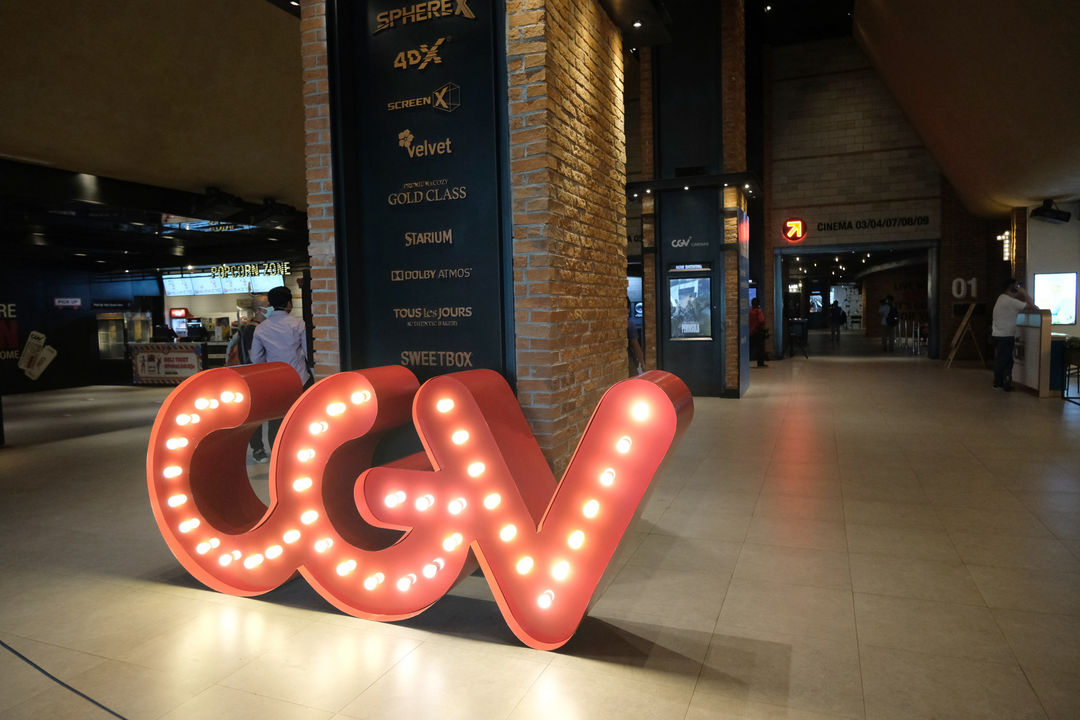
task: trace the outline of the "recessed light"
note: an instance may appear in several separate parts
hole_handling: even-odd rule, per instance
[[[640,21],[636,21],[632,24],[634,28],[641,28],[644,24]]]

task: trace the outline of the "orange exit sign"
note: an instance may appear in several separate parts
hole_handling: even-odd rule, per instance
[[[785,221],[783,231],[784,239],[789,243],[798,243],[804,240],[807,234],[805,223],[801,218],[792,218]]]

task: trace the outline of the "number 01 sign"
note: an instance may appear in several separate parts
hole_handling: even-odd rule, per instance
[[[479,563],[508,625],[521,641],[540,650],[562,646],[575,632],[601,577],[661,462],[692,420],[693,404],[687,387],[676,376],[655,370],[615,385],[601,398],[561,482],[556,482],[509,386],[496,372],[477,370],[435,377],[421,386],[408,368],[393,366],[341,373],[322,380],[302,394],[296,371],[279,362],[204,371],[186,380],[165,400],[152,430],[147,461],[149,496],[158,525],[173,554],[201,583],[221,592],[248,597],[268,592],[299,572],[323,597],[348,614],[376,621],[410,618],[431,606]],[[253,492],[246,470],[246,447],[254,426],[281,415],[284,419],[269,464],[269,507]],[[383,466],[371,467],[374,451],[388,431],[412,421],[426,451]]]

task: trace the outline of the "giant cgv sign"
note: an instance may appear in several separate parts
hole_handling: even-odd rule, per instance
[[[323,597],[348,614],[373,620],[397,620],[417,615],[438,600],[479,563],[508,625],[522,642],[537,649],[556,649],[572,637],[622,536],[636,512],[658,466],[692,420],[693,404],[687,387],[676,376],[655,370],[615,385],[601,398],[561,482],[556,482],[509,386],[495,371],[476,370],[435,377],[421,386],[410,370],[398,365],[341,373],[322,380],[303,393],[296,372],[281,362],[204,371],[181,383],[164,402],[152,430],[146,463],[149,494],[158,526],[175,556],[202,584],[231,595],[252,596],[274,590],[298,571]],[[284,415],[269,467],[269,508],[253,493],[246,469],[246,445],[255,425]],[[412,421],[426,451],[383,466],[371,467],[374,451],[387,432]]]

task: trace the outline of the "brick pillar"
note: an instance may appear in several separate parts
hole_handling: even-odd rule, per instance
[[[510,141],[518,397],[539,443],[558,474],[565,467],[603,391],[625,377],[626,317],[625,133],[623,123],[623,61],[621,35],[596,0],[529,0],[507,2]]]
[[[649,194],[641,197],[642,205],[641,213],[642,225],[643,266],[643,334],[645,338],[645,369],[657,369],[657,347],[660,341],[657,315],[655,198]],[[654,116],[653,105],[653,68],[651,47],[639,48],[639,96],[641,159],[641,175],[645,178],[655,178]]]
[[[745,28],[745,11],[744,0],[725,0],[721,6],[721,58],[723,158],[724,171],[730,173],[747,171],[746,67]]]
[[[625,377],[626,330],[625,299],[626,286],[625,147],[621,35],[596,0],[507,0],[511,186],[513,212],[514,296],[518,397],[543,451],[558,473],[565,467],[603,391]],[[325,3],[315,0],[303,3],[301,24],[306,116],[307,172],[316,368],[320,377],[340,370],[330,148]]]
[[[315,376],[320,378],[340,371],[339,325],[335,249],[329,106],[329,90],[325,20],[325,3],[321,0],[304,0],[301,10],[301,45],[305,115],[306,169],[308,208],[309,252],[311,272]]]
[[[741,315],[739,301],[742,290],[739,281],[740,241],[746,242],[747,238],[739,238],[738,217],[727,216],[729,211],[740,210],[746,215],[748,208],[746,197],[741,189],[732,187],[723,189],[723,203],[725,212],[723,242],[727,251],[723,253],[724,273],[724,298],[726,310],[723,318],[725,343],[724,352],[725,363],[724,372],[724,388],[728,391],[738,391],[740,387],[740,323]]]

